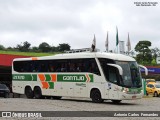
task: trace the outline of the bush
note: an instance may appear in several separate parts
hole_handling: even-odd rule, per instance
[[[5,50],[5,47],[2,45],[0,45],[0,50]]]

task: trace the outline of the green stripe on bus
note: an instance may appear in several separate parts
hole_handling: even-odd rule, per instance
[[[89,74],[90,80],[90,82],[93,82],[93,75],[91,74]]]
[[[69,74],[65,74],[61,75],[63,74],[59,75],[61,74],[57,75],[57,81],[60,82],[86,82],[87,80],[86,76],[85,75],[84,73],[83,75],[77,74],[71,74],[73,75]],[[93,82],[93,75],[91,74],[89,74],[90,80],[90,82]]]
[[[37,75],[33,74],[35,75],[32,75],[33,79],[33,81],[37,81]]]
[[[30,75],[22,74],[18,75],[20,74],[16,74],[12,75],[12,80],[19,81],[32,81],[32,76]]]
[[[48,82],[50,87],[48,88],[50,89],[54,89],[54,82]]]
[[[89,82],[93,82],[93,76],[92,74],[88,74],[88,78],[87,79],[87,75],[83,74],[58,74],[57,77],[57,82],[87,82],[89,78]],[[13,74],[12,76],[12,80],[15,81],[37,81],[37,74]],[[46,80],[44,81],[48,82],[51,81],[51,77],[50,74],[45,74]]]
[[[49,74],[45,74],[46,80],[44,81],[51,81],[51,76]]]
[[[13,74],[12,76],[12,80],[17,81],[37,81],[37,75],[25,74]]]

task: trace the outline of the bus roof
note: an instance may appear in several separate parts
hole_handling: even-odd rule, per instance
[[[69,53],[59,54],[51,56],[38,57],[22,58],[18,58],[14,59],[14,61],[33,60],[40,60],[55,59],[68,59],[83,58],[97,58],[95,57],[100,58],[106,58],[115,60],[126,61],[135,61],[135,59],[129,56],[128,56],[121,54],[112,53],[100,52],[82,52],[80,53]]]

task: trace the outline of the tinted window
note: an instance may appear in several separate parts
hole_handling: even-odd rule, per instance
[[[118,71],[115,67],[106,65],[109,63],[115,64],[113,63],[116,63],[112,60],[111,59],[99,58],[100,64],[102,68],[104,74],[107,80],[115,84],[123,84],[121,82],[123,81],[121,79],[119,75],[118,77]]]
[[[113,83],[118,84],[117,70],[115,67],[110,66],[108,67],[109,75],[109,79],[108,80]]]
[[[100,75],[100,73],[96,62],[94,58],[89,58],[87,59],[69,59],[53,60],[44,60],[28,61],[16,61],[12,64],[14,65],[14,70],[18,72],[86,72],[93,73],[99,75]]]

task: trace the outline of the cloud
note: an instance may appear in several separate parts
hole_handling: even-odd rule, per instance
[[[42,42],[47,42],[51,45],[57,46],[60,43],[69,43],[72,48],[83,48],[90,47],[93,39],[93,35],[96,34],[97,43],[97,47],[103,50],[105,49],[104,44],[106,38],[107,30],[109,33],[109,49],[115,50],[116,34],[116,27],[118,25],[119,39],[125,41],[127,40],[128,31],[130,34],[131,43],[132,45],[132,50],[139,40],[151,40],[153,47],[158,47],[159,40],[160,16],[158,16],[158,11],[160,11],[159,5],[150,7],[139,7],[135,6],[134,0],[129,1],[127,0],[123,1],[119,1],[113,0],[112,1],[106,0],[58,0],[29,0],[25,1],[19,0],[0,0],[0,43],[7,47],[10,46],[14,47],[22,42],[26,41],[30,42],[34,46],[38,46]]]

